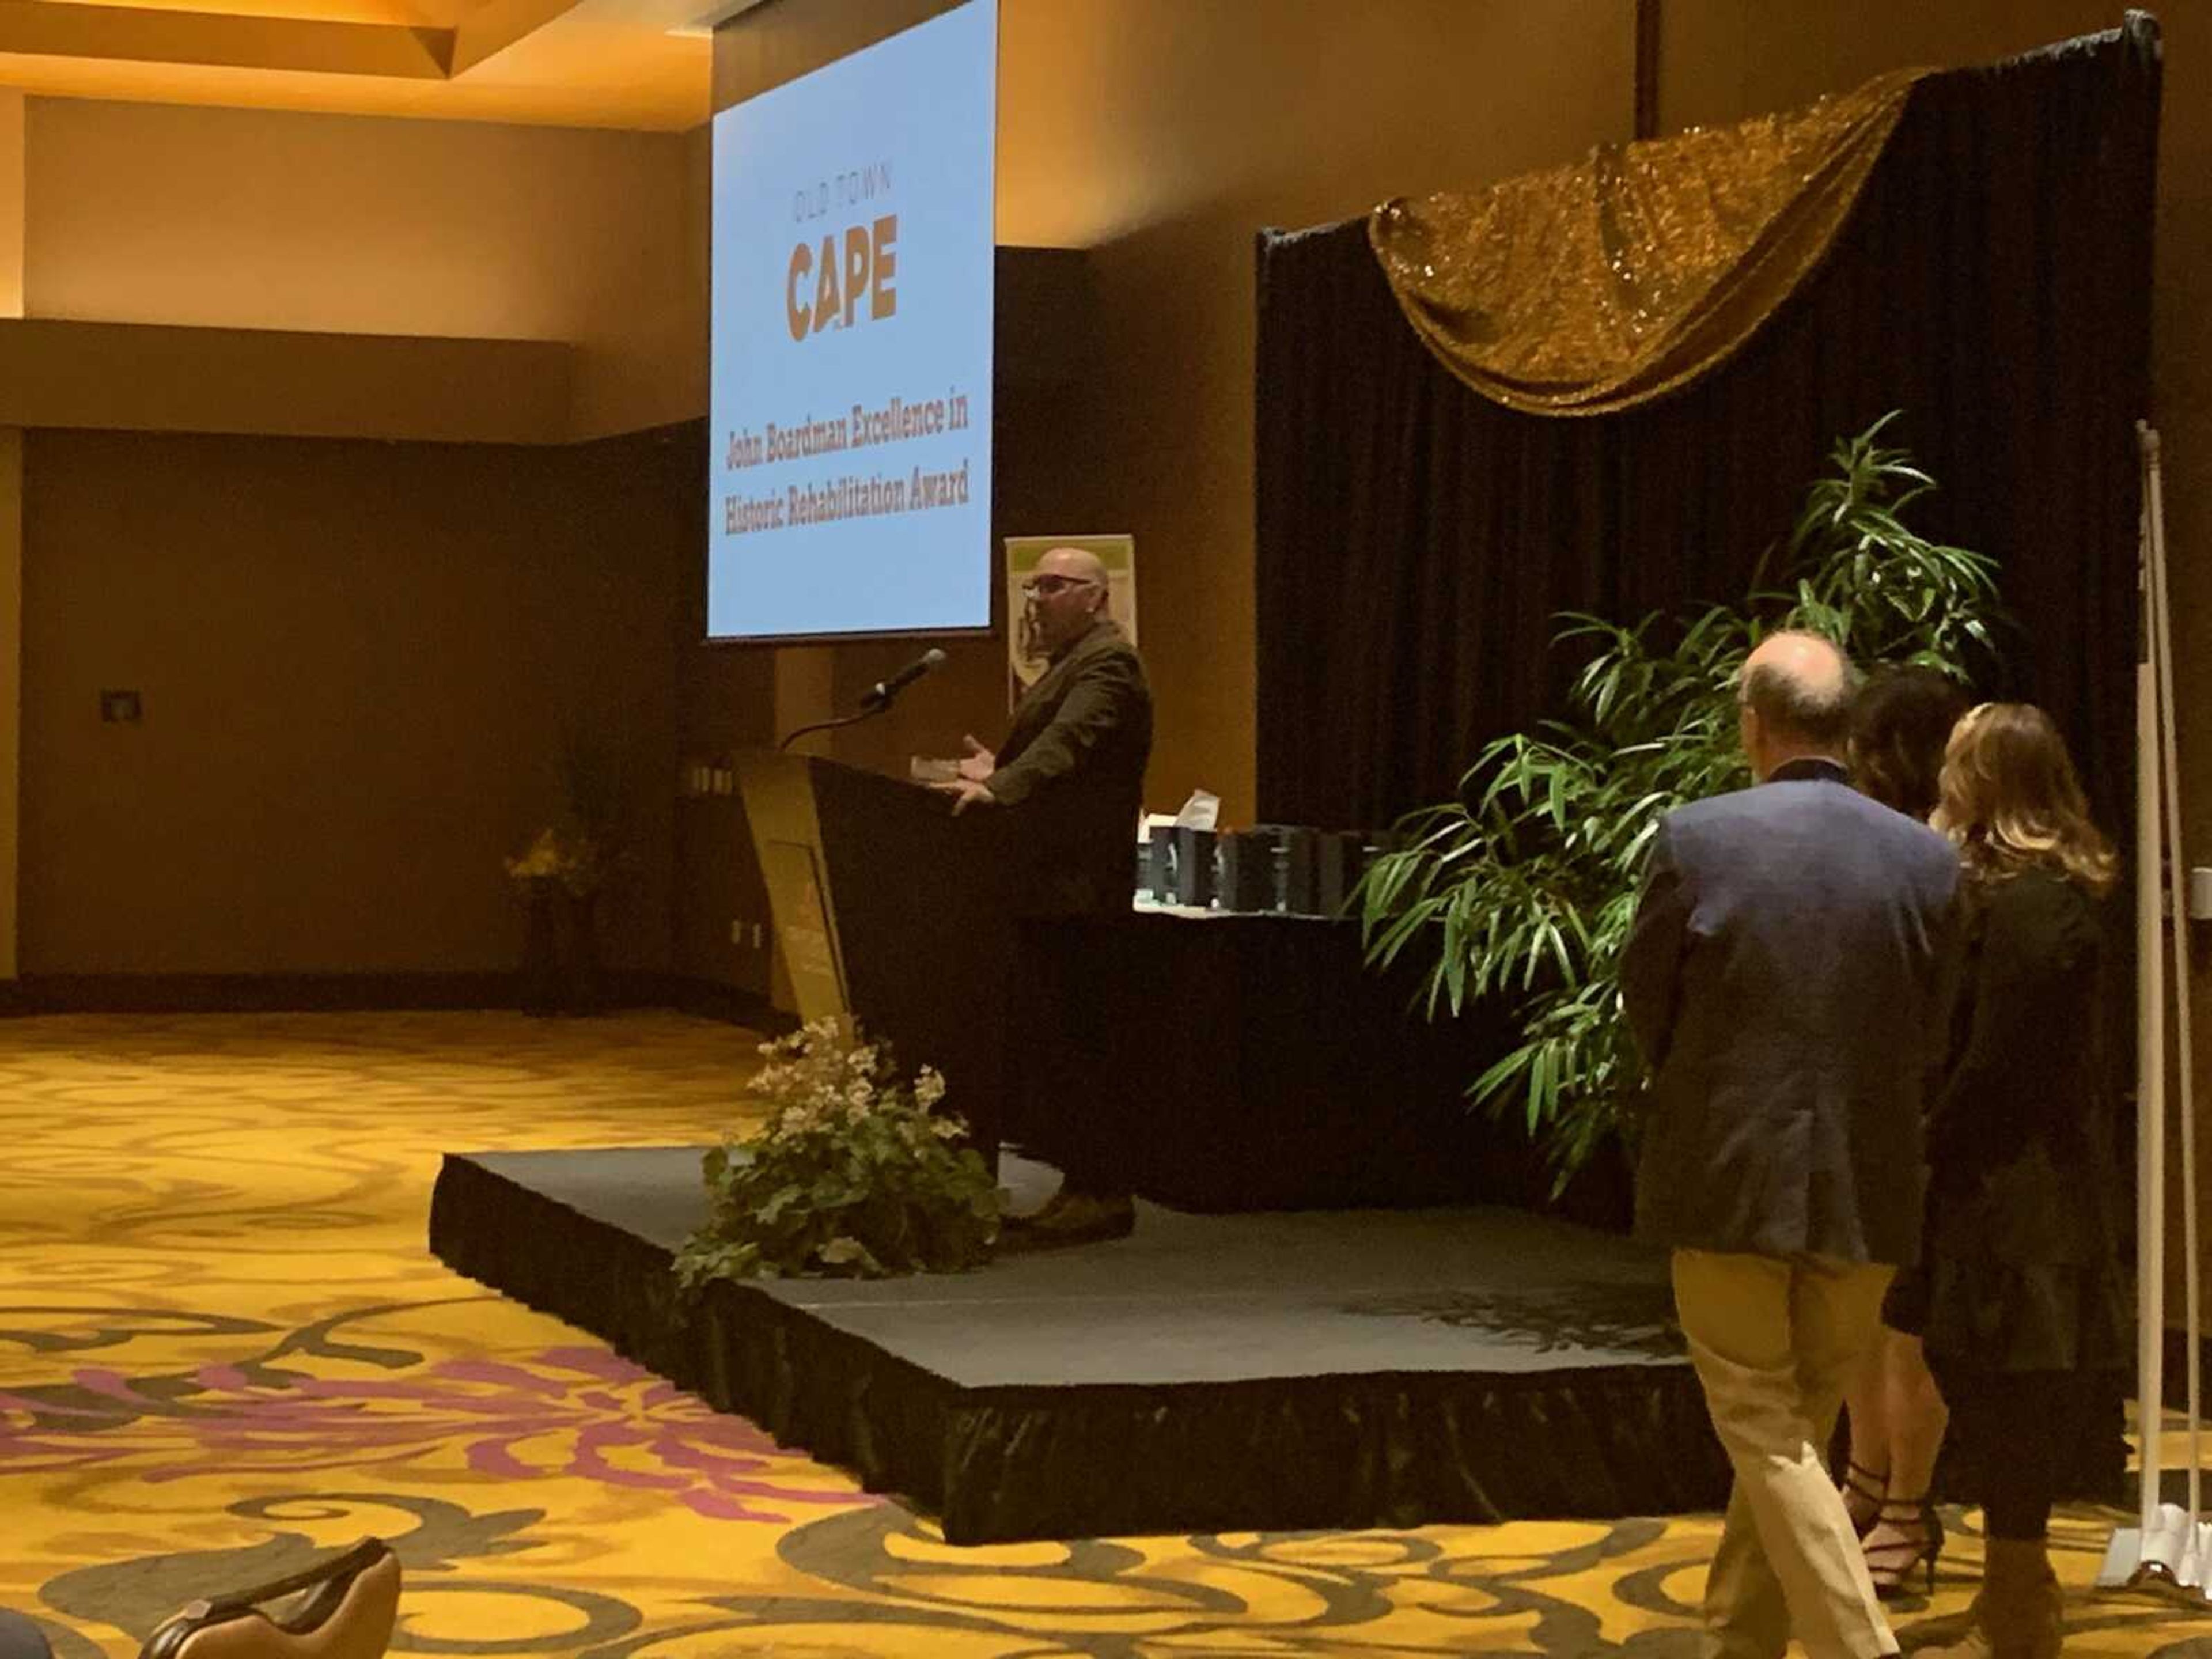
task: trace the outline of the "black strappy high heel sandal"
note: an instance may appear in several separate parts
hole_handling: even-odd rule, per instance
[[[396,1619],[400,1577],[398,1560],[380,1540],[366,1539],[344,1554],[272,1583],[192,1602],[161,1625],[141,1648],[138,1659],[193,1659],[204,1650],[230,1659],[298,1659],[311,1653],[318,1659],[380,1659],[386,1652]],[[281,1618],[271,1616],[261,1605],[307,1592],[298,1606]]]
[[[1847,1459],[1845,1474],[1839,1488],[1856,1535],[1863,1540],[1877,1522],[1886,1497],[1887,1474],[1877,1473]],[[1863,1506],[1853,1503],[1854,1499],[1864,1500]]]
[[[1884,1500],[1878,1513],[1875,1525],[1898,1528],[1900,1536],[1873,1541],[1873,1527],[1861,1538],[1868,1572],[1878,1596],[1887,1599],[1905,1593],[1914,1571],[1924,1564],[1927,1594],[1933,1594],[1936,1566],[1946,1537],[1942,1520],[1934,1504],[1924,1496],[1915,1500]]]

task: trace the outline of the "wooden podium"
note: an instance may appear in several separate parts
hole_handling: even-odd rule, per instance
[[[890,1041],[904,1071],[931,1064],[946,1078],[945,1109],[965,1118],[986,1160],[994,1160],[1011,1085],[1006,1024],[1012,982],[1013,927],[1009,915],[1017,851],[1001,815],[981,811],[954,818],[949,799],[915,784],[813,757],[752,750],[738,758],[740,793],[770,902],[775,932],[801,1020],[851,1015],[869,1036]]]

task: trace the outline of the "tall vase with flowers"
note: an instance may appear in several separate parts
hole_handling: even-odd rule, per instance
[[[541,1014],[594,1012],[603,1001],[599,933],[604,894],[625,860],[631,775],[628,752],[606,733],[572,726],[562,739],[556,768],[562,808],[555,822],[543,827],[522,854],[505,860],[505,869],[528,906],[521,1000],[526,1011]]]
[[[605,854],[588,834],[548,825],[520,856],[505,860],[505,869],[527,905],[521,1003],[526,1012],[540,1014],[590,1011],[599,1002],[596,911],[605,874]]]

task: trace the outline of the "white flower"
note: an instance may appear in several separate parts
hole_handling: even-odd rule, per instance
[[[763,1099],[776,1100],[792,1091],[791,1088],[796,1069],[787,1066],[769,1065],[756,1073],[747,1085],[747,1092]]]

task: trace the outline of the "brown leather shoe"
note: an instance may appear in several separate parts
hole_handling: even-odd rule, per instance
[[[400,1583],[399,1563],[382,1541],[368,1538],[342,1556],[274,1583],[191,1603],[158,1627],[141,1649],[138,1659],[382,1659],[393,1631]],[[301,1597],[295,1607],[278,1614],[261,1606],[289,1596]]]
[[[1002,1252],[1024,1252],[1060,1248],[1126,1237],[1134,1230],[1133,1200],[1127,1194],[1100,1195],[1060,1193],[1032,1216],[1008,1218],[1002,1224],[996,1248]]]
[[[2050,1565],[2045,1540],[2017,1540],[1991,1538],[1987,1542],[1984,1587],[1977,1600],[1974,1627],[1955,1645],[1916,1650],[1916,1659],[2057,1659],[2062,1645],[2063,1601],[2060,1588]]]

